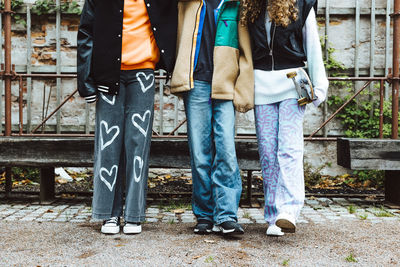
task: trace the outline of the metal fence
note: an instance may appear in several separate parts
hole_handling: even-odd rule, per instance
[[[61,114],[60,109],[65,105],[69,105],[68,100],[72,98],[75,91],[66,98],[62,95],[61,88],[62,79],[75,79],[75,67],[61,65],[61,28],[63,15],[60,10],[60,0],[55,0],[56,10],[55,14],[56,42],[56,66],[36,67],[31,64],[32,50],[31,28],[33,27],[31,5],[27,5],[25,9],[20,12],[26,15],[27,57],[26,66],[18,66],[14,70],[11,59],[11,15],[10,0],[5,0],[5,6],[0,23],[3,27],[4,41],[0,34],[0,43],[4,48],[4,58],[0,52],[0,61],[4,63],[4,68],[0,82],[0,92],[2,96],[4,84],[4,102],[0,100],[0,118],[5,121],[4,130],[0,122],[0,130],[6,136],[14,134],[18,135],[35,133],[45,125],[48,118],[55,115],[56,121],[54,127],[47,128],[47,133],[52,132],[60,135],[62,131]],[[356,83],[355,95],[357,95],[369,85],[374,82],[380,82],[380,93],[381,109],[383,100],[389,98],[390,93],[389,80],[393,85],[392,95],[393,101],[393,129],[392,138],[398,138],[398,89],[399,65],[398,61],[399,31],[398,20],[400,0],[394,0],[394,13],[392,12],[393,0],[386,0],[386,8],[376,8],[376,0],[370,0],[370,7],[361,7],[361,0],[355,0],[355,8],[343,8],[336,6],[332,0],[319,0],[318,17],[325,20],[325,54],[328,58],[328,52],[331,45],[332,36],[337,33],[332,32],[331,22],[333,17],[348,16],[353,17],[355,22],[354,27],[355,36],[354,55],[354,70],[350,77],[344,80]],[[164,95],[165,91],[164,80],[164,73],[160,72],[158,76],[158,101],[159,110],[157,123],[154,127],[154,134],[159,135],[171,134],[178,135],[177,129],[184,123],[184,118],[180,118],[179,113],[182,105],[177,97],[172,96],[167,100],[172,102],[174,109],[173,127],[165,128]],[[43,91],[42,123],[33,125],[32,114],[32,93],[34,89],[32,84],[34,79],[53,79],[56,83],[56,110],[49,110],[49,105],[51,90],[47,96]],[[366,57],[360,50],[360,32],[361,18],[370,17],[370,62],[368,71],[361,71],[360,62],[360,57]],[[385,65],[382,71],[377,71],[375,59],[376,48],[374,40],[378,37],[375,32],[376,18],[384,18],[385,24]],[[11,122],[11,80],[17,80],[19,84],[19,123]],[[78,134],[90,134],[90,107],[86,104],[85,111],[85,124],[77,128]],[[335,116],[328,117],[328,106],[324,103],[324,123],[309,137],[311,138]],[[391,44],[391,16],[393,20],[393,57],[390,52]],[[23,125],[24,118],[23,111],[23,99],[26,99],[25,125]],[[367,81],[366,85],[356,84],[361,81]],[[25,97],[23,87],[26,81],[26,95]],[[326,138],[328,133],[324,132],[325,141],[333,138]],[[331,77],[330,80],[343,80],[343,79]],[[391,75],[390,71],[391,66],[395,66]]]

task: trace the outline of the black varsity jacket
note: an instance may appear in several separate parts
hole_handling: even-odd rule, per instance
[[[97,94],[97,89],[100,85],[103,93],[104,88],[111,94],[118,94],[120,77],[122,41],[123,14],[124,0],[85,0],[78,32],[77,45],[77,64],[78,86],[79,94],[83,97],[92,96]],[[172,72],[175,62],[177,27],[177,0],[145,0],[148,13],[156,42],[160,52],[160,60],[156,68]]]

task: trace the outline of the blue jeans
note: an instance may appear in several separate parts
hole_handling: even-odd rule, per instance
[[[216,224],[220,224],[226,221],[237,221],[237,213],[242,187],[241,178],[236,156],[234,137],[235,113],[232,101],[222,100],[211,100],[211,83],[202,81],[195,81],[193,89],[184,95],[184,99],[188,131],[188,137],[191,160],[193,187],[192,207],[194,213],[198,220],[202,219],[211,221]]]

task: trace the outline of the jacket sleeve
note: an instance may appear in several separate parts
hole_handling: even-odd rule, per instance
[[[239,45],[239,74],[235,83],[234,96],[233,102],[236,110],[243,113],[248,111],[254,108],[254,75],[251,49],[250,36],[248,31],[247,26],[244,26],[239,23],[238,27]]]
[[[305,42],[305,46],[307,57],[307,65],[310,77],[311,80],[314,86],[315,94],[317,98],[313,103],[316,107],[326,99],[329,83],[327,78],[323,60],[321,46],[319,37],[318,33],[316,17],[315,13],[313,9],[311,9],[305,24],[303,28],[303,39]]]
[[[93,46],[93,38],[94,16],[95,0],[86,0],[82,11],[80,23],[78,31],[77,42],[77,73],[78,89],[80,96],[85,97],[88,102],[93,102],[88,100],[93,100],[97,90],[93,79],[91,76],[91,66]]]

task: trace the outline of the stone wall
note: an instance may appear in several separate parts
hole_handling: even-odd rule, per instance
[[[16,66],[17,72],[26,73],[28,60],[32,65],[32,72],[41,73],[55,73],[57,61],[56,44],[56,24],[55,14],[39,16],[32,14],[31,45],[27,43],[26,27],[20,24],[13,24],[12,31],[12,61]],[[349,70],[349,75],[354,76],[355,32],[355,24],[354,13],[355,1],[337,0],[331,2],[331,14],[329,43],[335,50],[333,54],[336,60],[343,63]],[[57,90],[55,80],[33,79],[31,86],[32,90],[31,105],[31,122],[33,127],[39,123],[47,109],[47,115],[56,108]],[[75,73],[76,51],[76,34],[79,22],[79,16],[71,14],[63,14],[61,22],[61,69],[63,73]],[[169,94],[167,87],[163,96],[163,121],[160,120],[160,92],[156,92],[154,131],[160,132],[161,123],[164,128],[164,133],[171,131],[176,126],[176,114],[178,114],[178,123],[184,119],[184,113],[182,101]],[[324,171],[333,174],[339,174],[348,171],[336,166],[335,143],[306,143],[305,159],[317,168],[325,162],[333,163],[331,167],[327,167]],[[376,48],[374,53],[375,63],[374,71],[376,75],[383,76],[385,71],[385,52],[386,42],[385,35],[386,19],[385,14],[386,0],[376,0],[377,11],[375,28],[376,32],[374,42]],[[86,122],[85,111],[86,103],[76,94],[61,110],[61,129],[65,131],[84,132]],[[369,10],[371,1],[361,0],[360,3],[362,15],[360,21],[360,75],[369,75],[370,61],[370,20]],[[323,121],[323,107],[316,108],[312,105],[308,105],[304,125],[305,136],[315,130]],[[237,114],[237,134],[254,134],[254,116],[252,111],[245,114]],[[12,121],[16,126],[18,122],[18,84],[14,82],[12,88]],[[76,81],[72,79],[62,79],[61,86],[61,100],[72,93],[76,88]],[[319,13],[318,17],[320,36],[325,36],[325,22],[324,18],[325,6],[325,1],[319,1]],[[334,121],[326,127],[329,136],[342,135],[342,130],[338,121]],[[24,125],[28,122],[27,113],[28,101],[28,83],[24,80]],[[94,117],[94,105],[88,105],[89,115],[88,119],[90,131],[93,131]],[[48,121],[47,131],[54,131],[56,122],[55,117]],[[331,88],[328,95],[337,95],[343,93],[338,89]],[[32,57],[27,59],[28,46],[32,46]],[[43,110],[43,100],[49,103],[49,107]],[[185,124],[178,133],[186,133]],[[4,106],[4,92],[2,92],[2,111]],[[32,4],[35,0],[26,0],[26,4]],[[176,103],[178,103],[178,111],[174,111]],[[1,114],[4,123],[4,110]],[[24,13],[25,9],[20,12]]]

